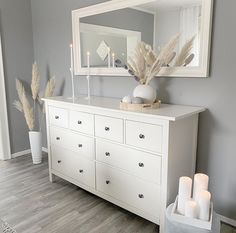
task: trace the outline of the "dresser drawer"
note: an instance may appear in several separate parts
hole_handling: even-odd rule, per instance
[[[126,121],[126,144],[145,149],[151,151],[159,153],[163,152],[162,151],[162,140],[163,128],[162,126],[149,124],[138,122],[130,121]]]
[[[161,157],[148,153],[128,148],[123,146],[117,145],[100,140],[96,140],[96,160],[125,170],[130,173],[141,178],[157,184],[161,184]]]
[[[97,162],[96,169],[96,174],[97,190],[113,197],[131,206],[155,216],[159,216],[160,210],[160,186],[151,183],[145,182],[133,176],[124,173],[105,165],[99,164]]]
[[[95,134],[94,133],[94,115],[86,113],[73,111],[70,111],[70,119],[69,123],[70,125],[70,129],[83,133],[91,135]]]
[[[95,134],[98,138],[99,137],[111,140],[122,143],[123,141],[123,120],[121,119],[108,117],[95,115]]]
[[[51,146],[51,155],[52,169],[59,172],[80,182],[90,187],[96,188],[95,187],[95,162],[93,161],[88,160],[81,157],[76,153],[56,146]]]
[[[91,159],[95,159],[94,147],[95,147],[93,138],[82,135],[66,130],[54,127],[50,127],[50,136],[51,142],[52,144],[75,152],[79,154],[78,155],[86,157]]]
[[[68,114],[68,110],[66,109],[59,108],[53,107],[49,107],[49,117],[50,125],[56,126],[64,128],[68,128],[68,123],[69,119]]]

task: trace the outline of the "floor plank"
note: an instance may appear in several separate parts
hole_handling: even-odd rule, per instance
[[[8,223],[16,229],[18,233],[97,233],[152,233],[159,232],[156,225],[116,206],[81,189],[57,177],[55,184],[50,183],[48,179],[48,169],[47,156],[44,156],[44,160],[42,164],[38,165],[32,165],[31,159],[30,155],[24,156],[8,161],[0,161],[0,218]]]

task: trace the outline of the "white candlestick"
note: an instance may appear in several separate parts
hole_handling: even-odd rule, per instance
[[[185,216],[188,217],[193,218],[197,218],[198,216],[198,206],[196,202],[191,200],[189,202],[188,200],[185,204]]]
[[[108,46],[108,68],[110,68],[111,64],[111,59],[110,48]]]
[[[199,207],[199,219],[206,221],[209,221],[210,213],[210,206],[211,196],[210,192],[203,190],[199,193],[198,203]]]
[[[112,53],[112,67],[115,68],[115,53]]]
[[[75,100],[75,96],[74,85],[74,69],[73,54],[73,46],[74,45],[70,44],[70,59],[71,57],[70,66],[71,77],[72,87],[72,97],[73,101]]]
[[[90,53],[88,50],[87,55],[87,67],[88,71],[87,80],[87,89],[88,87],[87,94],[87,98],[90,99]]]
[[[179,186],[178,199],[178,203],[177,210],[180,214],[184,215],[185,213],[185,203],[191,199],[192,183],[192,179],[188,177],[181,177],[179,180]]]
[[[202,191],[203,190],[208,190],[209,177],[208,176],[204,174],[198,173],[199,174],[195,174],[194,179],[194,184],[193,195],[193,199],[196,201],[198,201],[198,193]]]

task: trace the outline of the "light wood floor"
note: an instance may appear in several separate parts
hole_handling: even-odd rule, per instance
[[[157,226],[135,215],[120,208],[97,197],[61,179],[57,178],[53,184],[48,181],[48,172],[47,157],[44,155],[44,162],[40,165],[32,165],[31,156],[24,156],[19,158],[4,162],[0,161],[0,218],[8,223],[16,229],[18,233],[97,233],[147,233],[158,232]]]

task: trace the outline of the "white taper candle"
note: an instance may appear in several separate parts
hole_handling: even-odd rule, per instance
[[[193,198],[196,202],[198,199],[198,193],[202,191],[203,190],[208,190],[209,177],[207,175],[201,173],[195,174],[194,179],[193,197]]]
[[[88,71],[87,78],[87,89],[88,87],[87,94],[87,98],[90,99],[90,94],[91,96],[90,91],[90,53],[88,50],[87,55],[87,67]]]
[[[73,101],[75,100],[75,96],[74,83],[74,69],[73,54],[73,46],[74,45],[70,44],[70,59],[71,57],[70,66],[71,77],[72,89],[72,97]]]
[[[199,195],[198,199],[199,211],[199,219],[206,221],[209,221],[210,213],[210,206],[211,196],[210,192],[206,191],[207,190],[203,190],[197,195]]]
[[[184,215],[185,213],[185,203],[191,199],[192,185],[192,179],[188,177],[180,177],[179,182],[178,200],[177,210],[180,214]]]
[[[110,55],[111,50],[109,46],[108,48],[108,68],[112,67],[111,66],[111,53]]]
[[[115,53],[112,53],[112,66],[114,69],[115,65]]]
[[[193,218],[197,218],[198,216],[198,206],[196,202],[191,200],[189,202],[188,200],[185,204],[185,216],[188,217]]]

